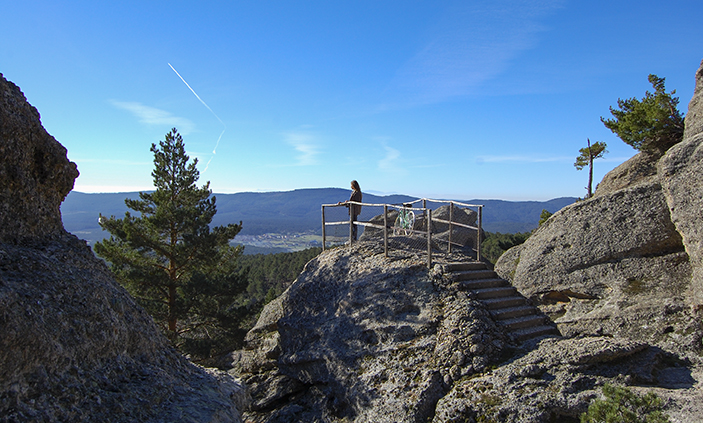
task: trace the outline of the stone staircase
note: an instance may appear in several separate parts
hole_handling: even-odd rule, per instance
[[[513,338],[519,342],[545,335],[561,335],[553,323],[524,297],[507,281],[501,278],[493,271],[488,269],[485,263],[477,262],[462,262],[460,263],[451,263],[444,265],[445,274],[457,285],[460,290],[472,292],[474,298],[484,303],[497,323],[505,329]]]

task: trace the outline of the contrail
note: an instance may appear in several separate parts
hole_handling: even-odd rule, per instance
[[[212,152],[213,156],[209,159],[203,172],[207,171],[210,163],[216,154],[216,151],[219,145],[220,140],[226,129],[226,125],[217,115],[201,98],[185,80],[172,65],[168,63],[169,66],[184,83],[202,104],[212,113],[223,126],[223,130],[219,136],[216,143],[215,147]]]

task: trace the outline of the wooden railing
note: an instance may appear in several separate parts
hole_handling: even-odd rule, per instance
[[[349,201],[339,204],[322,204],[322,247],[325,251],[327,244],[327,226],[348,225],[349,229],[349,235],[348,242],[350,246],[353,242],[353,229],[355,225],[383,230],[384,255],[388,258],[389,238],[393,237],[391,230],[398,229],[393,222],[388,222],[389,209],[398,209],[399,213],[411,211],[422,216],[420,220],[427,222],[424,229],[420,230],[414,228],[403,228],[407,236],[417,235],[426,237],[427,257],[428,268],[432,266],[432,252],[433,222],[441,223],[448,225],[447,253],[452,253],[452,246],[462,246],[452,240],[453,228],[458,227],[477,231],[475,250],[477,262],[481,260],[482,205],[474,205],[453,201],[427,199],[423,198],[402,205],[386,204],[375,204]],[[358,220],[353,221],[351,215],[347,220],[327,221],[326,216],[326,208],[348,207],[351,205],[359,205],[363,207],[372,207],[383,208],[383,223],[370,221]],[[477,208],[476,226],[467,225],[454,220],[454,211],[456,207]],[[428,207],[428,203],[435,203],[449,205],[449,220],[432,218],[432,208]],[[415,204],[421,204],[421,207],[413,206]]]

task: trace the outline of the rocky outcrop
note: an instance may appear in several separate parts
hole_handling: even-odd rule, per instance
[[[656,155],[646,154],[637,154],[607,174],[597,186],[594,196],[601,196],[615,192],[621,189],[633,187],[642,184],[658,182],[656,165],[658,158]]]
[[[0,242],[13,242],[24,239],[57,235],[63,232],[59,206],[72,187],[78,173],[75,163],[68,161],[66,149],[47,133],[41,124],[39,114],[36,109],[27,102],[18,87],[7,80],[0,73],[0,156],[2,160],[0,167]]]
[[[411,255],[390,260],[384,257],[382,247],[376,242],[360,242],[352,247],[333,249],[312,260],[298,278],[282,296],[267,305],[256,326],[247,336],[247,349],[234,353],[231,372],[245,379],[252,397],[252,408],[245,416],[247,421],[258,422],[302,421],[311,422],[353,421],[362,422],[425,422],[433,416],[435,405],[454,382],[486,370],[489,365],[496,363],[509,348],[509,340],[490,315],[485,306],[466,293],[445,287],[439,266],[436,272],[429,272],[424,259]]]
[[[692,423],[703,417],[690,369],[676,356],[645,342],[610,336],[544,337],[520,343],[510,336],[509,331],[474,292],[461,290],[464,281],[455,281],[454,274],[445,272],[448,264],[439,263],[429,272],[423,260],[408,253],[406,257],[384,258],[382,247],[374,242],[360,242],[351,246],[326,251],[311,261],[287,291],[266,306],[256,326],[247,334],[247,348],[231,354],[230,372],[246,381],[253,404],[243,417],[249,422],[462,422],[493,421],[521,423],[526,422],[575,421],[599,393],[602,384],[645,384],[659,387],[659,394],[669,402],[669,413],[674,417],[682,404],[694,405],[694,410],[677,421]]]
[[[552,315],[563,334],[572,336],[578,334],[608,334],[636,339],[698,360],[701,349],[701,327],[695,313],[703,302],[703,239],[699,230],[703,217],[703,201],[698,193],[703,191],[703,144],[702,106],[703,72],[698,70],[696,94],[689,106],[685,138],[660,158],[639,154],[606,175],[593,198],[579,202],[556,213],[522,245],[508,251],[496,264],[496,271],[513,282],[520,291],[540,304],[542,309]]]
[[[666,413],[676,422],[698,422],[703,416],[703,410],[693,387],[695,383],[690,370],[683,366],[670,364],[675,359],[659,350],[651,348],[644,343],[619,338],[605,337],[588,337],[569,339],[546,338],[520,354],[513,360],[486,374],[458,382],[437,405],[433,423],[456,423],[470,421],[536,423],[562,421],[577,422],[581,413],[585,412],[592,400],[598,398],[602,384],[643,385],[647,388],[633,388],[637,392],[654,392],[667,402]]]
[[[672,221],[681,235],[693,269],[693,274],[690,294],[694,305],[698,308],[703,307],[703,232],[700,227],[703,220],[703,164],[703,62],[696,75],[696,86],[693,97],[689,104],[689,110],[686,116],[684,140],[670,149],[658,164],[658,170]]]
[[[116,421],[170,422],[174,421],[229,422],[241,421],[238,409],[247,406],[242,386],[224,372],[203,369],[192,364],[170,347],[152,320],[114,280],[109,270],[84,243],[62,229],[59,205],[72,186],[77,173],[75,165],[66,159],[66,150],[42,128],[37,111],[29,105],[17,87],[0,77],[0,310],[0,421],[79,421],[93,422]]]

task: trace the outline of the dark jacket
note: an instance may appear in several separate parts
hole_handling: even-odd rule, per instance
[[[350,215],[355,216],[355,217],[359,215],[361,211],[362,205],[350,204],[349,207],[349,211]],[[362,192],[360,191],[352,191],[351,197],[350,197],[349,201],[358,202],[362,202]]]

